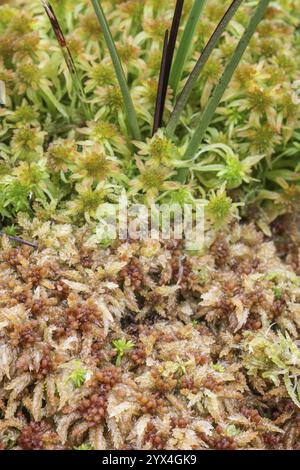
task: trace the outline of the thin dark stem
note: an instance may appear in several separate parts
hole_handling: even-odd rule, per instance
[[[14,236],[7,235],[7,234],[1,231],[0,232],[0,236],[5,236],[9,238],[11,240],[36,249],[38,248],[38,245],[35,243],[29,242],[18,237]]]
[[[164,40],[164,44],[162,58],[159,78],[157,95],[155,113],[154,117],[153,136],[162,125],[162,115],[161,110],[164,105],[163,102],[164,81],[165,79],[167,61],[168,43],[168,30],[166,30]]]
[[[85,101],[85,96],[79,77],[72,55],[68,46],[64,35],[54,11],[50,3],[46,0],[40,0],[50,21],[53,30],[57,40],[61,48],[66,64],[71,75],[76,92],[83,105],[85,111],[88,117],[91,118],[91,114],[89,109]]]
[[[161,123],[162,123],[168,86],[174,55],[179,28],[181,19],[184,2],[184,0],[177,0],[174,14],[171,28],[170,32],[170,36],[167,49],[166,70],[164,78],[163,90],[162,105],[160,112],[161,113],[160,118]]]

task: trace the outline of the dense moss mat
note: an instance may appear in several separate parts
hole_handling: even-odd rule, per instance
[[[234,225],[221,237],[212,238],[210,246],[202,256],[185,254],[177,243],[147,242],[117,242],[109,249],[99,249],[87,229],[76,230],[67,225],[35,224],[27,226],[23,236],[39,232],[39,249],[12,247],[4,237],[0,254],[0,348],[1,352],[0,441],[3,448],[24,449],[68,449],[72,448],[123,449],[299,449],[300,400],[298,383],[300,374],[300,352],[298,348],[300,304],[300,243],[295,224],[286,242],[291,249],[283,260],[283,242],[279,227],[274,228],[281,258],[273,242],[255,230],[253,225]]]
[[[0,1],[0,80],[5,82],[7,101],[0,113],[0,447],[8,449],[300,449],[300,353],[299,349],[300,305],[299,169],[300,6],[297,0],[272,1],[245,54],[196,153],[188,162],[182,159],[204,109],[251,16],[256,2],[243,2],[214,51],[197,83],[172,140],[162,128],[151,138],[163,38],[172,21],[173,3],[168,0],[101,1],[124,69],[141,133],[140,140],[132,138],[118,81],[97,19],[89,1],[51,0],[74,61],[78,81],[75,87],[60,47],[40,1]],[[98,231],[110,204],[116,204],[124,188],[130,203],[205,204],[205,248],[197,253],[187,252],[183,242],[113,240]],[[199,21],[178,89],[178,94],[230,1],[208,0]],[[169,86],[164,117],[166,125],[176,100],[173,89]],[[38,244],[37,249],[19,245],[2,235],[2,231]],[[180,40],[192,3],[186,0],[179,35]],[[182,169],[187,173],[186,184],[180,183],[178,176]],[[238,223],[239,216],[251,224]]]

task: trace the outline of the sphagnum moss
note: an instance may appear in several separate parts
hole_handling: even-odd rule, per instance
[[[275,246],[252,226],[234,224],[222,235],[212,238],[205,254],[182,257],[178,246],[156,241],[151,244],[131,241],[116,243],[114,249],[102,249],[90,242],[90,229],[75,229],[70,226],[42,224],[36,220],[33,224],[23,221],[25,237],[40,233],[39,250],[23,246],[15,248],[3,237],[0,255],[0,361],[1,399],[0,442],[2,448],[35,450],[44,449],[203,449],[299,449],[300,396],[295,384],[300,374],[299,329],[300,280],[294,269],[278,257]]]
[[[235,49],[244,32],[248,43],[247,23],[256,11],[267,6],[267,0],[252,3],[208,0],[199,21],[192,24],[197,34],[187,38],[191,2],[185,2],[177,42],[182,63],[174,62],[181,76],[162,81],[158,131],[152,136],[163,37],[167,30],[177,33],[179,14],[173,22],[175,1],[101,1],[103,11],[97,10],[102,30],[88,0],[78,1],[75,9],[72,0],[49,0],[57,19],[55,35],[39,0],[26,4],[21,0],[0,4],[0,73],[1,87],[0,128],[0,231],[2,247],[0,254],[0,448],[9,449],[299,449],[299,304],[300,247],[299,224],[299,33],[299,8],[296,2],[282,0],[268,7],[251,40],[243,58],[225,91],[219,81],[236,67]],[[201,254],[185,253],[182,243],[157,241],[150,242],[98,240],[96,227],[107,202],[113,202],[125,187],[130,202],[195,204],[200,199],[206,203],[206,246]],[[171,140],[164,128],[198,58],[230,4],[239,7],[211,54],[201,56],[208,59]],[[201,142],[189,153],[196,140],[190,137],[200,121]],[[166,43],[168,73],[175,40]],[[253,221],[251,225],[237,224],[239,214]],[[200,120],[206,105],[211,123]],[[178,181],[178,171],[186,173],[185,183]],[[197,2],[198,16],[203,2]],[[265,232],[255,230],[254,222]]]

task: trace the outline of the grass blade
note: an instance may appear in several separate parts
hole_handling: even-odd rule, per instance
[[[72,55],[67,45],[67,43],[61,28],[59,22],[51,5],[47,0],[40,0],[50,21],[53,30],[57,40],[61,48],[66,64],[71,75],[74,87],[77,94],[83,106],[85,112],[89,119],[91,117],[91,113],[85,101],[85,96],[79,77]]]
[[[106,18],[99,0],[91,0],[98,20],[100,24],[106,43],[109,50],[119,84],[122,94],[127,115],[128,124],[134,139],[140,140],[141,136],[136,114],[126,79],[122,65],[113,39]]]
[[[176,104],[167,126],[167,135],[172,136],[178,124],[181,115],[187,103],[194,86],[199,77],[200,74],[211,54],[222,34],[230,21],[241,4],[243,0],[233,0],[233,1],[218,25],[202,53],[189,77],[181,94]]]
[[[207,0],[195,0],[185,27],[179,47],[175,58],[171,73],[170,80],[170,84],[173,90],[175,97],[182,75],[183,71],[190,49],[192,41],[198,21],[202,12],[204,6]]]
[[[223,74],[210,99],[203,113],[199,124],[195,131],[184,156],[184,159],[190,159],[196,152],[204,137],[206,131],[212,119],[218,105],[236,69],[239,64],[246,49],[258,25],[262,19],[271,0],[259,0],[258,5],[241,39],[240,40],[231,60],[225,69]],[[185,171],[181,172],[181,181],[186,178],[186,168]]]
[[[0,232],[0,236],[5,236],[9,239],[18,243],[29,246],[36,249],[38,248],[38,245],[35,243],[29,242],[18,237],[14,236],[7,235],[7,234],[1,231]]]
[[[177,0],[172,23],[169,40],[167,48],[166,67],[166,72],[164,77],[163,92],[163,105],[161,109],[161,123],[163,119],[164,106],[167,94],[168,85],[171,71],[176,44],[178,33],[184,2],[184,0]]]
[[[154,119],[153,131],[152,135],[154,135],[161,126],[162,124],[163,111],[164,105],[163,98],[164,86],[166,70],[167,61],[168,41],[168,29],[165,34],[163,51],[159,78],[157,95],[155,112]]]

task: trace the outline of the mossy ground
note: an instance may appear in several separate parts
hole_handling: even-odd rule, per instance
[[[106,449],[299,449],[300,427],[299,395],[300,353],[298,349],[300,302],[299,240],[295,226],[286,242],[294,242],[292,258],[287,251],[285,261],[280,257],[273,242],[250,225],[233,224],[228,232],[212,240],[205,255],[185,255],[178,244],[158,242],[115,242],[112,248],[102,249],[93,244],[88,228],[79,230],[65,225],[38,225],[26,227],[24,236],[39,232],[40,250],[23,247],[14,248],[4,238],[0,255],[1,281],[0,291],[1,359],[1,408],[0,441],[3,448],[24,449],[72,449],[76,447]]]
[[[162,128],[152,139],[151,135],[163,37],[172,20],[173,9],[169,0],[118,0],[102,2],[123,65],[141,129],[141,140],[133,140],[128,128],[122,97],[98,22],[88,1],[52,0],[53,5],[72,54],[84,92],[86,106],[74,88],[63,55],[39,1],[0,1],[0,79],[6,83],[7,106],[0,108],[0,229],[38,244],[37,250],[15,244],[1,236],[0,272],[0,447],[11,449],[300,449],[300,355],[298,346],[300,322],[299,149],[300,12],[299,1],[285,0],[271,3],[239,67],[193,160],[184,163],[181,158],[210,96],[252,13],[253,2],[244,2],[215,49],[193,93],[172,141]],[[115,203],[124,187],[131,203],[175,202],[195,204],[200,199],[206,203],[205,248],[202,253],[188,253],[180,243],[156,241],[149,242],[100,240],[96,228],[106,203]],[[178,93],[230,1],[209,0],[198,26]],[[176,97],[169,87],[164,121],[168,121]],[[189,170],[186,185],[178,182],[178,170],[184,166]],[[186,21],[192,1],[186,1],[182,25]]]

